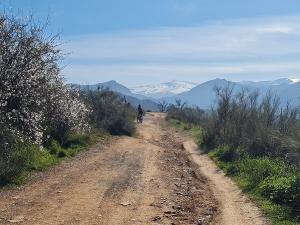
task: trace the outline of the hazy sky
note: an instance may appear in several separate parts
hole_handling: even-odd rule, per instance
[[[114,79],[128,86],[150,83],[156,83],[173,80],[184,80],[201,82],[218,77],[233,80],[267,80],[283,77],[300,78],[300,0],[253,0],[249,1],[231,0],[83,0],[0,0],[0,8],[14,12],[21,10],[23,14],[33,13],[35,17],[42,21],[49,16],[50,20],[49,30],[55,33],[60,32],[64,43],[62,47],[67,54],[65,62],[66,66],[63,72],[69,82],[88,84]]]

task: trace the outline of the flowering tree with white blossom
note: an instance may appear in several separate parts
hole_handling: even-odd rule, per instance
[[[3,161],[7,161],[17,148],[15,147],[17,143],[32,144],[42,145],[44,139],[54,137],[62,139],[71,131],[82,132],[88,128],[87,122],[87,118],[89,111],[82,101],[80,100],[78,92],[67,87],[63,82],[63,78],[60,74],[60,70],[59,63],[62,58],[62,53],[58,47],[57,36],[49,37],[46,36],[44,27],[35,24],[32,19],[17,18],[3,14],[0,17],[0,127],[2,131],[0,134],[0,168]],[[0,171],[0,180],[2,175]]]

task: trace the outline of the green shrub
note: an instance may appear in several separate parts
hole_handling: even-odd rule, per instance
[[[265,215],[269,217],[272,221],[274,225],[299,225],[300,219],[297,212],[293,211],[292,207],[290,207],[286,205],[282,205],[276,204],[265,197],[258,195],[251,194],[251,196],[262,209]]]
[[[217,161],[218,166],[224,171],[226,175],[228,175],[232,176],[237,174],[238,173],[238,169],[235,164],[236,163],[229,162],[225,162]]]
[[[267,157],[263,157],[261,158],[248,158],[239,162],[237,165],[240,177],[247,180],[248,182],[248,187],[246,188],[252,189],[258,186],[263,181],[269,177],[283,175],[286,167],[284,163],[273,159],[273,160]]]
[[[287,175],[285,176],[273,176],[268,178],[263,181],[259,187],[259,189],[262,195],[268,198],[272,201],[278,204],[285,204],[292,205],[300,209],[300,176],[294,175]]]
[[[92,142],[90,134],[71,134],[67,139],[67,140],[64,146],[63,147],[67,148],[81,146],[83,147],[86,146]]]
[[[33,170],[37,170],[39,171],[44,170],[49,167],[59,162],[56,156],[57,153],[53,155],[46,149],[41,149],[37,146],[35,146],[31,149],[32,153],[32,157],[30,161],[28,161],[27,166],[28,169]]]
[[[108,132],[113,135],[128,135],[130,136],[134,134],[135,130],[135,125],[134,121],[136,117],[135,110],[129,105],[123,103],[120,99],[120,97],[113,92],[108,90],[100,90],[98,91],[91,91],[86,94],[86,100],[92,111],[90,115],[91,124],[98,130],[103,130]]]
[[[231,147],[227,145],[224,145],[214,150],[214,156],[217,157],[218,160],[225,162],[231,162],[237,159],[238,157],[238,155],[234,148]]]
[[[61,146],[60,145],[56,140],[52,139],[50,142],[48,147],[46,148],[48,148],[50,153],[53,155],[57,155],[60,150],[61,150]]]
[[[57,155],[58,158],[63,158],[67,156],[67,154],[65,150],[60,150]]]
[[[127,114],[126,116],[126,112],[125,110],[123,116],[120,114],[115,116],[118,118],[115,118],[108,122],[108,126],[107,129],[111,135],[123,135],[132,136],[134,133],[136,128],[132,118],[131,115]]]
[[[202,141],[202,145],[201,146],[208,149],[213,149],[217,147],[218,145],[217,136],[211,132],[210,131],[212,130],[204,130],[203,135]]]
[[[181,101],[179,100],[177,100],[175,105],[171,105],[169,106],[167,112],[168,110],[167,118],[168,120],[171,119],[179,120],[188,124],[193,124],[197,125],[204,120],[206,115],[204,110],[201,109],[197,107],[186,107],[186,103],[181,103]]]
[[[26,165],[28,161],[30,161],[32,157],[31,146],[20,143],[16,143],[8,149],[4,147],[1,151],[0,154],[0,186],[13,182],[15,178],[16,178],[26,169]]]
[[[196,137],[199,144],[216,162],[220,168],[224,170],[226,174],[231,175],[235,181],[257,201],[267,215],[273,220],[274,224],[300,224],[300,176],[299,167],[300,151],[299,132],[300,128],[299,109],[295,108],[291,108],[288,104],[283,108],[278,98],[270,92],[262,96],[255,92],[250,92],[246,90],[238,91],[234,91],[234,88],[229,85],[224,87],[216,87],[216,105],[211,110],[204,113],[191,109],[187,109],[179,104],[170,106],[168,114],[168,118],[179,120],[182,123],[187,123],[202,128],[201,136]],[[192,114],[197,112],[197,117]],[[188,129],[184,125],[182,129]]]
[[[190,130],[191,128],[191,126],[187,124],[188,125],[184,125],[183,129],[186,130]]]

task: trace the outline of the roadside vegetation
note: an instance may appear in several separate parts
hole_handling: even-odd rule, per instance
[[[0,18],[0,187],[7,184],[23,182],[24,174],[32,170],[42,170],[59,162],[62,158],[74,156],[78,152],[83,150],[95,142],[106,139],[108,134],[119,135],[132,135],[135,131],[133,115],[133,110],[130,105],[123,104],[119,97],[108,90],[99,90],[95,92],[82,92],[66,85],[60,71],[60,65],[64,55],[59,48],[58,36],[47,36],[44,26],[40,26],[31,18],[18,17],[2,14]]]
[[[263,96],[256,92],[249,92],[245,90],[238,92],[234,92],[234,87],[227,86],[227,87],[216,88],[216,105],[210,110],[206,111],[196,108],[190,108],[178,102],[174,105],[169,106],[167,119],[175,126],[189,131],[194,135],[202,149],[230,176],[234,179],[239,186],[253,198],[271,220],[276,224],[300,224],[300,168],[299,164],[300,160],[300,122],[298,109],[291,108],[288,104],[282,107],[277,97],[269,93]]]
[[[90,114],[90,122],[96,130],[106,131],[113,135],[125,135],[132,136],[135,132],[135,125],[133,122],[136,117],[136,113],[133,107],[128,103],[121,102],[120,96],[109,90],[101,90],[101,89],[97,91],[90,91],[83,93],[86,103],[92,110]]]

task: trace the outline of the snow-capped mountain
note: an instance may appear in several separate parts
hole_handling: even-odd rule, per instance
[[[159,84],[147,85],[146,85],[134,87],[130,89],[133,93],[149,97],[150,98],[155,98],[157,99],[161,98],[170,97],[190,90],[199,84],[196,84],[198,83],[183,81],[173,81],[169,82]]]
[[[214,87],[218,86],[219,87],[227,86],[228,85],[234,88],[234,93],[237,93],[242,90],[257,91],[262,95],[264,95],[271,91],[271,92],[279,97],[282,106],[284,106],[288,103],[294,107],[298,107],[300,104],[299,98],[300,94],[300,81],[297,79],[293,79],[283,78],[278,80],[270,81],[262,81],[256,82],[250,81],[236,82],[228,81],[224,79],[216,79],[208,81],[198,85],[192,89],[186,92],[181,93],[177,95],[166,98],[164,99],[170,103],[174,103],[176,99],[180,99],[190,105],[198,106],[204,109],[207,109],[215,103],[215,94]]]
[[[281,85],[288,85],[296,83],[300,81],[300,79],[280,78],[282,79],[279,79],[271,81],[260,81],[256,82],[250,81],[246,81],[238,82],[243,85],[248,85],[254,87],[268,86]]]

